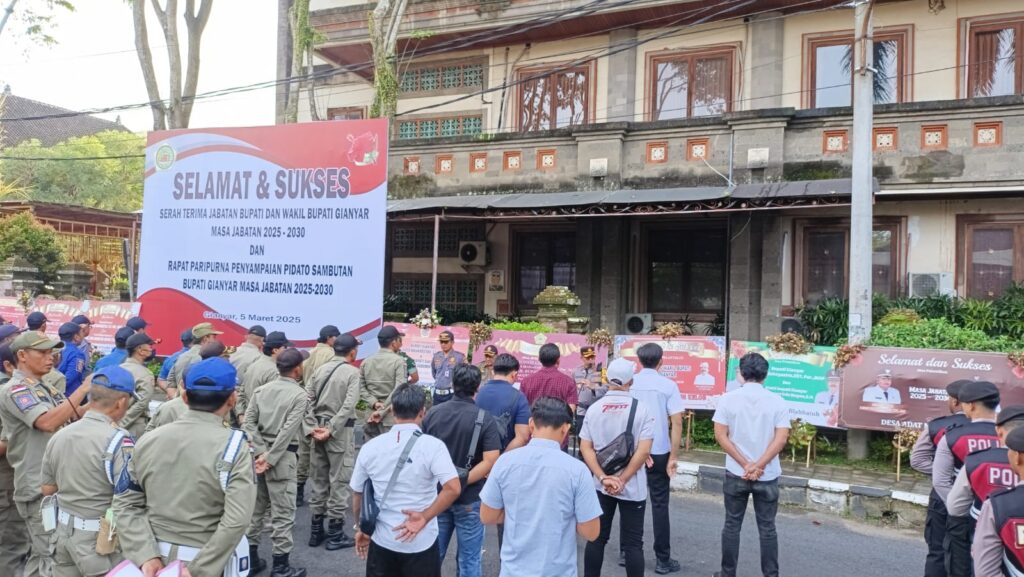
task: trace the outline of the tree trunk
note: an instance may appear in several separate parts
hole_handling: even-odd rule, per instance
[[[160,95],[152,60],[152,56],[148,42],[148,35],[145,17],[145,0],[134,0],[132,4],[136,51],[141,67],[153,117],[153,130],[165,130],[167,126],[167,112]]]
[[[324,119],[320,117],[315,97],[316,80],[311,78],[306,81],[307,85],[307,95],[310,111],[310,116],[312,121],[319,121]],[[314,71],[313,57],[314,58],[311,42],[306,49],[306,53],[308,65],[307,73],[311,75]]]
[[[197,14],[195,10],[195,0],[186,0],[185,22],[188,33],[187,58],[187,65],[184,88],[182,95],[181,123],[180,127],[188,127],[197,89],[200,64],[200,54],[201,38],[209,18],[212,6],[212,0],[202,0]]]
[[[293,0],[278,0],[277,56],[276,71],[277,81],[275,103],[275,115],[276,123],[280,124],[285,122],[289,93],[289,85],[287,81],[292,73],[291,67],[293,44],[290,20],[290,11]]]
[[[161,9],[158,0],[151,0],[152,5],[163,30],[168,57],[169,75],[169,94],[168,123],[170,128],[179,128],[184,127],[181,122],[182,104],[182,70],[180,50],[178,41],[177,0],[166,0],[165,8]]]
[[[397,110],[398,84],[395,56],[398,34],[407,4],[407,0],[399,0],[392,10],[390,0],[380,0],[371,14],[368,22],[374,63],[374,96],[370,113],[372,117],[394,118]]]
[[[289,21],[292,34],[292,50],[291,75],[288,82],[288,103],[286,108],[285,123],[297,123],[298,103],[301,83],[297,78],[301,75],[304,50],[302,44],[304,32],[299,27],[300,16],[299,12],[303,4],[303,0],[296,0],[289,14]],[[308,11],[308,2],[305,3]]]
[[[18,1],[19,0],[10,0],[10,1],[5,9],[2,17],[0,17],[0,36],[1,36]]]

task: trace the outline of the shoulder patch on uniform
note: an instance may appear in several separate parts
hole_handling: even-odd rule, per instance
[[[20,411],[25,412],[39,404],[40,401],[33,395],[31,391],[23,390],[16,392],[12,391],[12,399]]]
[[[10,388],[10,392],[13,393],[26,390],[29,388],[25,385],[15,385]]]
[[[85,363],[84,359],[79,359],[76,366],[76,370],[80,372],[84,370],[85,368]]]

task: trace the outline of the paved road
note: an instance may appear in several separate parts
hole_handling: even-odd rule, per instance
[[[796,510],[783,510],[778,517],[781,574],[786,577],[909,577],[921,574],[925,555],[923,540],[917,534],[849,521],[838,517]],[[723,513],[720,500],[708,495],[672,494],[673,555],[684,565],[680,577],[707,577],[718,568]],[[364,564],[351,549],[334,552],[307,548],[309,520],[308,507],[302,507],[298,514],[295,537],[296,549],[292,556],[293,564],[307,568],[311,577],[360,577],[364,575]],[[743,529],[739,577],[759,577],[758,539],[751,508]],[[498,577],[496,530],[488,527],[484,576]],[[624,570],[616,565],[617,528],[607,551],[603,574],[611,576],[624,575]],[[652,532],[649,513],[645,539],[648,575],[654,575],[654,560],[651,548]],[[444,565],[444,576],[455,576],[453,549]],[[261,554],[269,563],[270,549],[268,533],[263,539]],[[579,553],[579,568],[582,576],[582,544]],[[259,577],[269,577],[269,571]]]

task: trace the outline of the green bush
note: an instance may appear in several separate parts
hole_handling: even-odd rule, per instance
[[[956,324],[969,329],[982,331],[988,334],[993,334],[996,330],[997,326],[996,311],[992,301],[987,301],[975,299],[966,299],[961,302],[957,312],[957,317]]]
[[[1024,285],[1013,284],[1005,290],[1003,294],[992,303],[995,319],[995,330],[997,334],[1002,334],[1017,340],[1024,338]]]
[[[58,279],[58,271],[66,264],[64,249],[60,246],[55,229],[40,223],[29,213],[19,213],[0,220],[0,261],[15,256],[22,258],[38,269],[37,278],[46,285]]]
[[[922,320],[917,312],[911,309],[892,309],[885,314],[876,324],[882,325],[905,324],[918,322]]]
[[[846,341],[848,337],[848,322],[849,308],[846,300],[837,298],[824,299],[815,305],[809,305],[798,309],[797,316],[805,328],[805,336],[814,343],[824,345],[830,345]]]
[[[1022,343],[1003,336],[993,337],[981,331],[957,326],[944,319],[928,319],[915,323],[878,325],[873,328],[869,345],[909,348],[964,350],[984,352],[1010,352],[1022,349]]]
[[[507,320],[498,320],[490,323],[491,328],[495,330],[502,330],[519,332],[550,333],[554,332],[554,328],[536,321],[526,322],[522,322]]]
[[[699,416],[694,418],[692,432],[691,441],[693,445],[706,446],[713,446],[717,445],[714,433],[714,424],[710,416],[701,417]],[[685,418],[684,420],[684,434],[685,432]]]

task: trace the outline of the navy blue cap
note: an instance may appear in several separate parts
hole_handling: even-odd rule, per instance
[[[965,384],[972,382],[971,380],[962,379],[953,382],[946,386],[946,390],[948,395],[953,398],[959,400],[960,391]]]
[[[0,326],[0,340],[4,340],[22,332],[22,329],[13,324],[5,324]]]
[[[344,333],[337,338],[333,346],[336,353],[344,354],[362,344],[362,341],[358,339],[350,333]]]
[[[73,318],[70,322],[81,325],[90,325],[92,324],[90,319],[84,315],[78,315]]]
[[[109,389],[129,394],[138,399],[135,389],[135,380],[131,373],[125,369],[115,365],[111,365],[102,368],[96,371],[92,377],[92,384],[102,386]]]
[[[395,327],[391,325],[384,325],[378,333],[378,340],[392,340],[398,337],[404,336],[404,333],[402,333]]]
[[[155,344],[155,341],[145,333],[137,333],[130,336],[126,341],[125,348],[130,352],[132,352],[139,347],[143,345],[150,345]]]
[[[126,344],[128,338],[135,334],[134,330],[126,326],[127,327],[121,327],[115,334],[115,344],[123,348]]]
[[[264,346],[271,349],[292,346],[292,343],[289,341],[284,332],[279,331],[275,331],[270,333],[265,337]]]
[[[1024,419],[1024,405],[1009,405],[1001,408],[996,420],[996,425],[1000,426],[1010,421]]]
[[[136,331],[144,330],[148,325],[146,321],[140,317],[133,317],[126,322],[126,327],[130,328]]]
[[[326,325],[320,329],[319,337],[322,342],[326,342],[329,338],[341,336],[341,333],[337,326],[331,325]]]
[[[81,325],[71,322],[60,325],[58,332],[58,336],[62,339],[69,339],[80,333],[82,329]]]
[[[987,381],[972,381],[963,385],[960,390],[958,398],[962,403],[984,401],[999,400],[1000,394],[998,389],[995,384]]]
[[[220,392],[234,391],[236,386],[237,372],[233,365],[227,360],[220,357],[213,357],[201,361],[190,368],[185,379],[185,390],[194,390]]]
[[[261,338],[267,338],[267,331],[263,326],[259,325],[254,325],[248,329],[248,334],[260,337]]]
[[[41,312],[35,311],[28,315],[26,319],[26,323],[28,328],[32,330],[38,330],[42,325],[48,321],[47,317]]]
[[[1024,452],[1024,427],[1017,427],[1008,433],[1004,444],[1010,449],[1019,452]]]
[[[304,355],[302,351],[293,348],[289,348],[279,353],[275,360],[278,371],[289,371],[301,365],[308,356],[308,354]]]
[[[191,344],[193,340],[193,336],[192,329],[185,329],[180,335],[180,339],[183,344]]]

